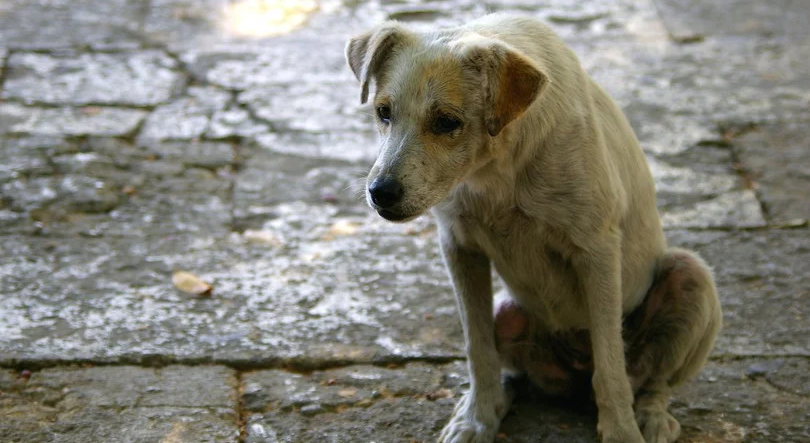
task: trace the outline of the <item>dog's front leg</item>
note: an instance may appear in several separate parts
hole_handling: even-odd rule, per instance
[[[493,302],[490,262],[486,256],[460,248],[449,234],[441,235],[443,256],[453,283],[466,341],[466,347],[470,380],[470,390],[459,400],[452,417],[441,433],[439,441],[443,443],[492,443],[507,406],[500,378],[500,361],[495,345],[494,325],[492,308]]]
[[[592,345],[594,368],[593,383],[598,409],[598,430],[603,443],[645,443],[636,422],[633,410],[633,394],[626,370],[622,326],[621,261],[620,235],[608,235],[597,239],[595,246],[579,252],[574,258],[574,264],[582,283],[587,305]]]

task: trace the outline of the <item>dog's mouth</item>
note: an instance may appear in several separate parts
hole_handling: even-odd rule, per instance
[[[419,215],[406,214],[396,211],[388,209],[377,209],[377,213],[383,218],[389,221],[394,222],[405,222],[417,217]]]

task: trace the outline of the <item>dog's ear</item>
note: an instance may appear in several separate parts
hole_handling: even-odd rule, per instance
[[[372,77],[376,79],[385,63],[395,49],[410,35],[409,31],[395,22],[387,22],[372,30],[352,38],[348,42],[345,49],[345,55],[348,63],[356,77],[361,83],[361,103],[366,103],[369,91],[369,82]]]
[[[498,135],[505,126],[523,113],[541,94],[549,82],[548,76],[532,61],[515,50],[499,43],[494,43],[474,47],[468,53],[468,60],[482,75],[484,80],[485,102],[485,121],[488,132],[492,137]]]

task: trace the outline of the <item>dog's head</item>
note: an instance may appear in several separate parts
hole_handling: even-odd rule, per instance
[[[380,136],[380,153],[367,178],[366,198],[370,206],[388,221],[406,221],[418,216],[447,197],[454,188],[473,172],[490,161],[497,153],[493,152],[492,143],[504,127],[521,115],[536,99],[547,83],[547,77],[532,61],[504,43],[474,34],[464,34],[457,31],[417,34],[392,21],[350,40],[346,47],[346,57],[349,65],[361,84],[361,103],[367,103],[371,79],[377,83],[372,103]]]

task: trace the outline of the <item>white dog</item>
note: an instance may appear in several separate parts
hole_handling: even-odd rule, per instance
[[[667,247],[655,202],[654,182],[634,133],[617,105],[583,70],[577,58],[550,29],[534,19],[495,14],[456,28],[418,34],[392,21],[350,40],[345,51],[348,63],[362,85],[361,102],[367,102],[370,81],[376,81],[374,105],[380,137],[380,154],[367,179],[367,201],[383,217],[392,221],[411,220],[431,208],[437,220],[443,254],[455,291],[465,334],[471,385],[439,438],[443,442],[492,442],[509,403],[501,382],[501,369],[523,375],[552,394],[571,394],[583,379],[591,383],[599,413],[597,426],[603,442],[640,443],[670,443],[679,436],[680,425],[666,410],[671,388],[697,374],[707,358],[721,324],[721,313],[712,274],[703,261],[692,252]],[[509,290],[493,303],[490,265],[495,268]]]

